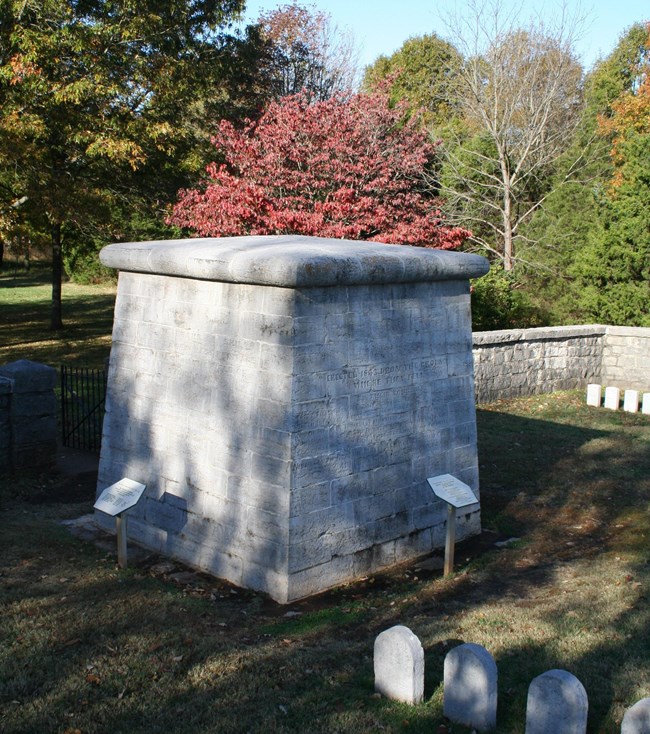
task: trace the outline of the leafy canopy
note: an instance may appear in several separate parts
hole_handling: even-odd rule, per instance
[[[6,232],[26,220],[41,231],[50,231],[53,256],[53,297],[52,328],[61,328],[60,293],[62,258],[69,232],[82,233],[87,242],[127,199],[131,208],[155,175],[158,190],[164,189],[174,162],[177,175],[187,161],[196,136],[188,113],[233,58],[231,38],[222,29],[241,12],[244,0],[19,0],[1,0],[0,5],[0,187],[0,226]],[[20,201],[20,217],[11,214]]]
[[[611,156],[614,167],[614,173],[600,220],[600,227],[593,232],[583,256],[573,268],[582,286],[581,303],[586,312],[595,319],[610,323],[624,325],[650,326],[650,24],[647,25],[645,51],[632,68],[632,77],[637,80],[633,87],[622,93],[611,105],[611,115],[600,117],[601,133],[612,138]]]
[[[458,114],[458,105],[455,93],[456,77],[463,60],[453,45],[433,34],[410,38],[402,46],[390,56],[380,55],[374,63],[366,68],[363,80],[363,89],[367,91],[377,91],[382,89],[385,84],[389,85],[391,102],[405,101],[412,113],[423,113],[423,121],[434,125],[438,128],[445,126]]]
[[[222,122],[213,140],[222,161],[209,164],[207,185],[199,189],[182,191],[169,222],[204,236],[231,236],[251,234],[299,234],[398,243],[451,249],[460,246],[469,233],[464,229],[444,226],[440,200],[425,192],[424,172],[435,156],[436,149],[414,119],[405,123],[403,107],[391,107],[385,94],[338,96],[311,104],[305,94],[299,94],[271,102],[258,122],[249,121],[241,131],[228,122]]]

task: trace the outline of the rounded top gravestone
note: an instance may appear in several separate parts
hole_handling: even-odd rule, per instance
[[[104,265],[120,270],[184,277],[215,281],[294,288],[469,279],[484,275],[489,269],[487,259],[476,255],[409,246],[292,235],[219,238],[205,238],[112,244],[101,250],[100,259]]]

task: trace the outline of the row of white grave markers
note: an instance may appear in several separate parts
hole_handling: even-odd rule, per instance
[[[604,403],[601,384],[587,384],[587,405],[597,407],[602,405],[606,408],[614,410],[618,410],[620,406],[621,392],[620,388],[616,387],[605,387]],[[628,389],[624,391],[623,410],[627,412],[635,413],[639,411],[640,391]],[[641,403],[641,412],[650,416],[650,391],[642,394]]]
[[[443,714],[451,721],[485,733],[496,727],[498,666],[490,654],[481,644],[465,643],[451,649],[444,659],[444,673]],[[569,672],[557,669],[548,671],[535,678],[529,686],[526,713],[525,734],[585,734],[587,725],[588,702],[587,694],[581,682]],[[414,705],[422,702],[424,695],[424,650],[419,639],[408,627],[397,625],[377,635],[374,646],[375,690],[390,699]],[[644,698],[628,709],[622,721],[621,734],[650,734],[650,698]]]

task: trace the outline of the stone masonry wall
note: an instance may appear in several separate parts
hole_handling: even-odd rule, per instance
[[[588,382],[600,382],[604,347],[604,337],[609,327],[596,325],[527,329],[517,329],[487,332],[474,332],[473,337],[473,352],[476,398],[478,403],[485,403],[504,398],[543,393],[586,386]]]
[[[54,368],[27,360],[19,360],[0,367],[0,470],[7,472],[49,470],[56,462],[57,438],[57,402],[54,390],[57,380],[57,374]]]
[[[425,478],[450,472],[478,491],[468,286],[466,280],[296,289],[209,281],[121,271],[117,297],[98,489],[127,476],[148,486],[144,499],[129,514],[129,534],[141,543],[241,585],[266,591],[279,601],[293,600],[444,545],[446,506],[432,494]],[[478,507],[458,511],[458,538],[481,531]],[[113,520],[98,515],[97,521],[110,528]]]
[[[650,328],[636,328],[608,326],[605,333],[603,348],[601,378],[603,384],[620,388],[638,390],[642,392],[650,392]]]

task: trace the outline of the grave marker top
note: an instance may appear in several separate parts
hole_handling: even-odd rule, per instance
[[[468,279],[483,276],[490,269],[487,260],[481,256],[419,247],[291,235],[206,238],[111,244],[101,251],[100,258],[104,265],[124,271],[151,273],[216,281],[293,288]]]

